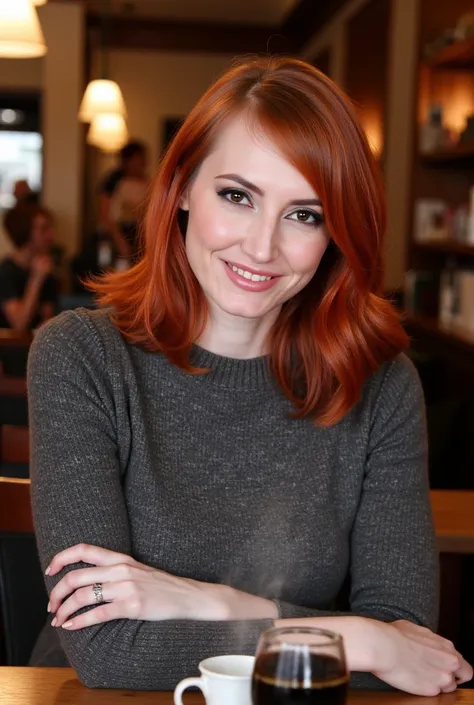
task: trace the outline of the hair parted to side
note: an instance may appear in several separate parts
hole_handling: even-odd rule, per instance
[[[295,404],[297,417],[312,416],[321,427],[337,423],[359,401],[365,380],[383,363],[392,359],[409,344],[395,309],[382,295],[382,238],[386,227],[385,202],[380,172],[350,102],[332,81],[306,62],[290,58],[256,57],[234,66],[202,96],[172,141],[160,165],[152,191],[144,226],[145,250],[143,259],[127,272],[108,273],[90,285],[102,304],[114,307],[113,320],[128,340],[151,351],[162,351],[171,362],[187,372],[204,374],[203,370],[191,367],[189,356],[192,343],[198,339],[206,323],[207,309],[205,298],[187,260],[184,238],[178,224],[180,198],[192,177],[210,151],[226,120],[243,111],[310,183],[321,200],[331,242],[312,281],[300,293],[285,303],[267,341],[271,367],[284,393]]]

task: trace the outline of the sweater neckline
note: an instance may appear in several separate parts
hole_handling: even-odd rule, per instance
[[[266,355],[248,359],[232,358],[218,355],[193,343],[190,356],[190,363],[196,367],[209,369],[209,372],[199,377],[199,379],[206,380],[219,386],[234,389],[250,390],[267,387],[274,384],[273,376],[270,369],[270,357]]]

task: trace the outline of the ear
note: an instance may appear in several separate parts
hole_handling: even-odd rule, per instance
[[[180,209],[185,211],[189,211],[189,188],[188,186],[183,194],[180,199],[179,203],[179,207]]]

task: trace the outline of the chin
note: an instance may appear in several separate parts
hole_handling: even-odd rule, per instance
[[[274,307],[258,305],[258,303],[249,301],[249,302],[236,301],[232,302],[227,299],[225,302],[216,302],[220,309],[226,313],[226,314],[241,318],[258,319],[269,314]]]

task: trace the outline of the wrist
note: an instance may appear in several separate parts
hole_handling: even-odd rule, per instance
[[[278,608],[274,601],[251,594],[240,591],[229,586],[221,585],[218,597],[218,601],[219,605],[218,610],[221,615],[220,619],[227,620],[250,620],[267,619],[276,620],[278,617]]]
[[[275,621],[275,626],[279,627],[304,626],[315,627],[333,632],[342,636],[348,671],[371,672],[378,666],[378,651],[383,640],[385,625],[372,619],[354,615],[335,616],[326,616],[306,618],[297,618],[279,619]]]

